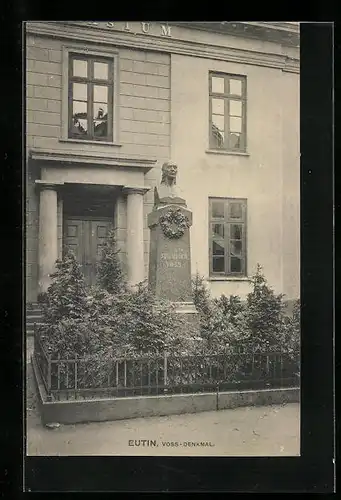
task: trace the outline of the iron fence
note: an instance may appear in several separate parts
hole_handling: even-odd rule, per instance
[[[155,395],[242,390],[253,389],[295,387],[299,385],[298,366],[298,357],[294,357],[285,352],[256,352],[251,350],[210,354],[179,356],[166,353],[135,357],[120,357],[101,360],[88,357],[81,358],[77,356],[63,358],[58,355],[54,357],[47,354],[37,333],[35,339],[34,356],[49,399],[54,400],[80,399]]]

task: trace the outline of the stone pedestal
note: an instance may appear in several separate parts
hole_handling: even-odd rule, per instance
[[[185,201],[178,198],[174,203],[169,203],[172,199],[167,199],[163,204],[161,199],[160,204],[148,215],[148,225],[150,229],[149,280],[149,286],[154,292],[157,298],[169,300],[175,304],[177,312],[188,322],[193,326],[197,324],[198,318],[197,312],[192,299],[191,274],[190,237],[190,227],[185,228],[183,235],[177,238],[171,238],[165,234],[160,223],[160,219],[171,211],[178,211],[187,218],[189,225],[192,226],[192,212],[186,208]],[[177,229],[175,224],[174,229]]]

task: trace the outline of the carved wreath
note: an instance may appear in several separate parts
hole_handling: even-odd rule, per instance
[[[171,239],[177,239],[181,237],[190,226],[189,218],[183,214],[180,209],[169,209],[165,214],[160,217],[160,225],[165,236]]]

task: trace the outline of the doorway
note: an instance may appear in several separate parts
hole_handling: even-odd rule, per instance
[[[108,238],[109,231],[114,227],[114,198],[112,195],[108,197],[98,196],[98,193],[86,190],[80,194],[74,193],[65,195],[63,206],[63,218],[64,222],[63,237],[64,249],[70,249],[76,257],[87,284],[92,285],[96,284],[97,274],[97,265],[101,258],[103,248]]]

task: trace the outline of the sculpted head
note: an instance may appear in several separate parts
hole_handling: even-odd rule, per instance
[[[165,162],[162,166],[162,175],[161,184],[171,185],[175,185],[176,184],[176,180],[177,172],[178,168],[176,163],[172,161],[167,161],[169,162]]]

